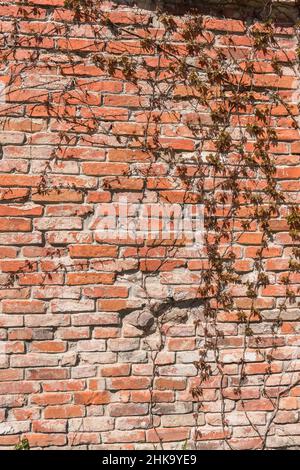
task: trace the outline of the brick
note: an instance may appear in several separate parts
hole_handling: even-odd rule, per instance
[[[164,378],[156,378],[155,383],[155,387],[161,390],[184,390],[186,387],[186,381],[182,379]]]
[[[197,370],[193,364],[184,364],[180,365],[176,365],[166,366],[160,367],[160,375],[167,376],[181,376],[186,377],[193,376],[197,374]]]
[[[23,231],[21,232],[31,231],[31,223],[30,219],[4,218],[0,218],[0,231],[3,232],[10,232]]]
[[[98,313],[94,314],[79,314],[73,317],[73,325],[102,325],[106,327],[119,325],[120,321],[119,315],[116,313]],[[105,336],[107,328],[100,330],[100,328],[95,328],[96,333],[101,336],[101,330]],[[110,330],[113,331],[115,336],[115,329]]]
[[[45,354],[41,355],[34,353],[29,353],[25,355],[15,355],[11,358],[10,362],[12,367],[19,367],[23,368],[51,366],[58,366],[58,358],[53,356],[49,356]]]
[[[175,427],[186,426],[190,426],[192,427],[196,425],[195,423],[199,423],[199,416],[198,419],[192,414],[188,414],[186,415],[178,415],[162,416],[161,421],[163,427]]]
[[[11,299],[16,298],[14,299],[21,298],[28,298],[30,294],[28,290],[26,289],[3,289],[1,293],[0,291],[0,298],[3,299],[7,299],[7,298]]]
[[[51,311],[54,312],[84,312],[93,311],[94,309],[94,301],[92,300],[80,300],[62,299],[64,300],[58,299],[54,299],[56,300],[51,301]]]
[[[117,351],[115,352],[122,351],[130,351],[138,349],[139,345],[139,341],[138,339],[128,338],[129,339],[123,338],[119,338],[121,339],[112,339],[108,340],[108,346],[111,351]]]
[[[105,163],[96,162],[90,163],[83,163],[82,167],[84,174],[88,175],[105,176],[110,175],[114,175],[119,176],[127,174],[129,170],[129,166],[125,163]]]
[[[94,340],[81,341],[77,343],[78,345],[78,350],[81,351],[105,351],[106,349],[106,343],[104,340],[98,339],[92,339]]]
[[[0,444],[3,446],[14,446],[18,444],[19,440],[19,436],[17,435],[3,435],[5,436],[0,436]]]
[[[165,442],[180,441],[184,441],[188,439],[190,431],[189,429],[183,427],[179,427],[175,429],[173,428],[160,428],[157,430],[148,430],[146,434],[147,434],[147,442]]]
[[[59,330],[59,337],[63,340],[86,339],[85,338],[90,338],[90,332],[89,328],[85,327],[77,327],[73,328],[63,328]]]
[[[110,407],[110,415],[113,417],[127,416],[146,415],[148,412],[148,405],[146,404],[111,404]]]
[[[18,276],[19,280],[19,284],[22,286],[41,285],[48,285],[63,284],[63,275],[58,273],[28,273],[26,274],[19,274]]]
[[[26,378],[29,380],[52,380],[56,381],[62,379],[66,379],[67,377],[67,370],[54,368],[49,368],[45,367],[45,368],[38,369],[40,368],[32,369],[28,368],[26,371]]]
[[[21,216],[41,216],[43,212],[43,207],[39,205],[30,204],[26,205],[27,204],[17,205],[6,205],[2,204],[0,208],[0,216],[7,216],[5,217],[12,216],[18,217]],[[19,219],[14,219],[12,220],[16,221]],[[24,220],[29,220],[27,219],[21,219]]]
[[[23,371],[16,369],[15,370],[11,369],[7,370],[3,369],[4,370],[0,370],[0,379],[2,382],[4,381],[21,380],[23,377]]]
[[[132,377],[128,378],[116,378],[110,379],[108,385],[108,389],[113,390],[121,390],[138,389],[142,389],[146,388],[150,385],[150,381],[148,378],[144,377],[134,378],[136,377]]]
[[[1,131],[0,136],[0,142],[2,145],[13,144],[20,144],[24,143],[25,134],[21,132],[7,132]],[[5,182],[5,179],[2,174],[2,181]],[[7,186],[7,183],[3,185]],[[10,179],[8,178],[7,182]],[[26,183],[25,186],[27,186]],[[18,186],[20,185],[15,185]]]
[[[64,352],[66,349],[66,343],[58,341],[36,341],[31,343],[31,351],[34,352],[46,352],[52,353],[50,352],[57,353]]]
[[[205,28],[212,30],[226,31],[231,32],[244,32],[245,30],[245,26],[242,21],[229,19],[223,19],[211,18],[207,17],[209,18],[205,18]]]
[[[134,301],[122,299],[106,299],[104,300],[98,300],[97,305],[99,310],[102,311],[112,312],[116,312],[124,310],[129,310],[127,311],[138,309],[141,305],[140,301]]]
[[[105,391],[83,391],[81,392],[75,392],[74,395],[74,400],[75,404],[92,405],[101,405],[110,403],[111,400],[110,393]]]
[[[23,321],[22,316],[14,316],[0,315],[0,323],[1,327],[17,327],[22,326],[24,322]]]
[[[50,244],[53,245],[66,245],[69,243],[87,243],[92,241],[92,239],[91,234],[87,233],[79,232],[67,231],[69,232],[62,231],[60,232],[48,232],[47,234],[47,238]]]
[[[104,338],[102,339],[111,338],[115,338],[119,336],[120,334],[119,329],[117,328],[110,328],[108,327],[104,328],[100,327],[100,328],[95,327],[93,333],[94,338],[99,339]]]
[[[109,431],[113,429],[113,419],[109,417],[100,416],[98,417],[86,417],[82,419],[73,419],[69,420],[69,430],[76,432],[80,431],[83,432],[91,432],[89,431],[96,432]]]
[[[38,433],[32,433],[28,434],[25,435],[28,439],[30,447],[47,447],[51,445],[54,446],[62,446],[66,444],[66,438],[67,437],[62,434],[54,434],[54,435]]]
[[[179,350],[179,351],[186,350],[193,350],[195,347],[195,339],[193,338],[173,338],[168,340],[168,347],[170,351],[174,351]]]
[[[130,373],[130,365],[128,364],[118,364],[110,366],[105,366],[101,368],[101,375],[104,377],[112,377],[116,376],[117,377],[124,376],[128,376]]]
[[[114,274],[108,273],[95,273],[90,272],[86,273],[71,273],[67,274],[67,284],[70,285],[77,285],[98,284],[113,284],[114,278]]]
[[[132,390],[134,391],[130,392],[130,401],[134,403],[150,403],[152,398],[151,393],[150,395],[150,390]],[[156,391],[153,391],[153,398],[158,395]]]
[[[130,417],[122,418],[122,417],[116,419],[116,429],[121,430],[128,431],[136,429],[145,429],[149,428],[150,424],[150,419],[147,417]]]
[[[0,189],[0,194],[1,200],[19,202],[26,199],[29,195],[29,191],[28,189],[18,188],[11,188],[7,189]]]
[[[118,12],[110,11],[112,12],[108,12],[107,16],[110,21],[117,24],[129,25],[138,24],[142,24],[147,21],[149,20],[149,16],[147,12],[139,13],[132,12],[130,11]]]
[[[32,395],[31,398],[31,403],[39,405],[53,405],[70,403],[71,399],[71,394],[63,393],[42,393],[44,394]]]
[[[272,402],[270,400],[262,398],[258,400],[254,400],[246,401],[242,403],[238,403],[237,408],[240,411],[244,410],[247,411],[272,411],[274,410],[274,406]]]
[[[3,258],[15,258],[16,256],[17,250],[15,248],[7,247],[2,247],[0,250],[0,257]]]
[[[153,159],[152,158],[151,154],[149,154],[149,152],[137,150],[113,149],[109,151],[109,161],[114,162],[143,162],[149,160]]]
[[[281,398],[279,406],[281,410],[293,410],[298,408],[300,399],[296,397],[285,397]]]
[[[250,375],[255,374],[266,374],[269,369],[271,369],[271,372],[275,373],[277,372],[281,372],[281,366],[277,364],[270,364],[272,365],[261,363],[255,363],[251,364],[246,364],[245,367],[245,372]]]
[[[106,177],[104,180],[103,184],[105,189],[114,190],[124,190],[139,191],[143,189],[144,185],[144,180],[140,178],[134,177],[129,178],[121,176],[120,176],[118,177]],[[1,179],[0,182],[1,184]]]
[[[45,419],[51,419],[70,418],[81,417],[85,415],[84,407],[80,405],[66,405],[62,406],[50,406],[46,407],[44,411],[44,415]]]
[[[66,159],[83,160],[92,160],[101,161],[105,159],[105,152],[103,149],[99,149],[90,147],[66,147],[61,150],[61,158]]]
[[[87,119],[96,117],[103,121],[127,121],[129,113],[128,114],[128,109],[124,108],[104,107],[98,108],[82,107],[81,110],[81,117]]]
[[[63,230],[82,229],[82,220],[78,217],[58,218],[60,217],[44,217],[34,221],[34,225],[36,229],[41,231],[58,230]]]
[[[128,431],[125,433],[121,431],[113,431],[105,435],[103,435],[103,441],[109,444],[109,443],[120,442],[134,442],[132,443],[139,442],[144,442],[145,440],[145,432],[143,431]]]
[[[0,432],[2,435],[5,434],[16,434],[25,432],[29,431],[30,425],[30,423],[24,422],[7,422],[5,423],[0,423]]]
[[[0,386],[0,394],[17,394],[21,393],[28,394],[38,392],[40,388],[38,384],[30,382],[26,382],[22,381],[24,382],[9,382],[1,383]]]
[[[17,342],[10,342],[4,343],[6,342],[1,343],[0,348],[0,352],[7,354],[22,353],[26,352],[25,351],[24,343],[20,341],[15,341]]]
[[[45,392],[62,391],[78,391],[83,390],[85,386],[85,382],[82,380],[74,380],[68,379],[70,380],[57,380],[54,382],[46,382],[43,384],[43,388]]]
[[[12,260],[8,260],[6,261],[0,261],[0,265],[2,272],[25,272],[36,271],[37,267],[37,264],[33,262],[27,261]]]
[[[83,245],[76,245],[69,247],[70,256],[74,258],[111,258],[117,257],[117,253],[118,251],[117,247],[113,246],[109,246],[101,245],[103,246]]]
[[[2,309],[3,313],[12,313],[16,314],[20,313],[31,314],[41,314],[45,313],[46,306],[45,306],[44,302],[37,300],[14,300],[16,301],[8,300],[2,300]]]
[[[45,212],[46,215],[50,216],[54,215],[55,216],[84,216],[89,215],[92,211],[93,210],[91,205],[78,204],[72,203],[68,204],[67,202],[67,204],[55,205],[50,205],[46,207]]]
[[[12,413],[14,421],[15,420],[20,421],[24,421],[38,419],[40,414],[39,410],[36,408],[32,408],[28,409],[24,408],[22,409],[14,409]]]
[[[64,420],[41,420],[37,421],[33,421],[32,424],[32,431],[35,433],[64,433],[66,432],[66,428],[67,422]]]
[[[51,299],[57,297],[63,298],[66,299],[78,299],[80,296],[80,291],[76,288],[69,288],[58,286],[60,287],[54,286],[46,286],[41,288],[35,287],[32,290],[32,291],[34,298],[41,299]]]
[[[86,433],[69,433],[68,437],[69,441],[69,445],[73,446],[72,447],[81,445],[86,444],[90,445],[93,444],[97,444],[99,443],[101,438],[100,437],[99,433],[88,433],[84,432]]]
[[[128,287],[126,286],[119,286],[113,285],[115,286],[106,286],[96,287],[84,288],[83,291],[84,295],[88,297],[95,298],[127,298],[128,296]]]
[[[38,176],[24,175],[18,175],[0,174],[0,186],[4,187],[8,186],[9,187],[37,187],[42,179]]]
[[[57,175],[53,176],[48,176],[48,185],[55,185],[61,188],[67,187],[72,187],[77,189],[77,191],[97,188],[97,178],[92,178],[79,176],[61,175]],[[63,164],[67,168],[68,162],[64,162],[56,169],[63,173]]]
[[[44,193],[36,193],[32,195],[32,200],[36,202],[50,202],[48,203],[57,202],[79,202],[83,200],[83,193],[75,190],[61,189],[59,190],[53,189],[47,191]]]

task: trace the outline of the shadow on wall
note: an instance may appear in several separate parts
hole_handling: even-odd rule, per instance
[[[300,7],[300,0],[207,0],[204,2],[201,0],[114,0],[118,5],[136,6],[140,8],[153,11],[159,9],[177,15],[181,15],[190,12],[194,12],[206,14],[214,14],[214,16],[226,17],[244,20],[251,17],[251,23],[254,20],[262,20],[267,17],[273,16],[274,19],[280,23],[293,23],[299,19]]]

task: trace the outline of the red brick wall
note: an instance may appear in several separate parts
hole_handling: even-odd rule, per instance
[[[170,255],[166,245],[150,248],[130,241],[103,241],[89,229],[92,214],[102,203],[116,203],[123,194],[134,204],[141,198],[154,203],[157,196],[181,203],[184,193],[173,169],[164,161],[154,163],[147,181],[142,175],[150,165],[136,138],[144,136],[151,89],[141,75],[142,95],[124,76],[108,77],[94,64],[84,62],[84,54],[96,47],[89,24],[74,25],[71,13],[63,9],[63,0],[33,0],[34,8],[21,6],[19,1],[3,1],[0,6],[3,61],[0,65],[0,81],[7,85],[0,104],[1,124],[0,196],[0,300],[0,448],[11,448],[26,435],[31,447],[101,449],[150,449],[162,443],[165,449],[181,448],[188,440],[188,448],[195,446],[195,437],[199,449],[227,449],[226,439],[234,449],[259,449],[267,429],[269,447],[300,446],[299,423],[300,386],[287,387],[299,379],[299,308],[293,303],[283,314],[275,340],[277,348],[273,350],[272,326],[283,291],[280,279],[287,270],[291,243],[285,225],[278,221],[273,244],[267,255],[267,268],[272,280],[259,304],[264,320],[251,325],[259,340],[259,352],[252,341],[246,353],[246,378],[240,395],[236,393],[244,341],[243,328],[234,314],[221,316],[220,323],[223,334],[220,349],[225,375],[220,393],[221,377],[216,369],[204,386],[200,411],[191,389],[199,384],[195,365],[204,341],[206,322],[201,316],[201,305],[192,301],[199,283],[202,261],[189,246],[177,246],[176,255]],[[299,203],[299,137],[283,107],[278,103],[273,116],[281,139],[275,151],[280,185]],[[273,54],[271,50],[257,60],[264,66],[258,87],[271,86],[274,80],[288,102],[295,103],[298,77],[285,67],[286,59],[296,60],[297,41],[294,27],[277,28],[284,74],[280,81],[267,69]],[[184,116],[193,110],[176,99],[161,117],[160,140],[177,155],[192,156],[195,149],[193,139],[184,128]],[[248,54],[250,49],[243,22],[237,19],[210,18],[206,26],[208,34],[215,34],[220,47],[230,48],[228,37],[233,40],[236,55]],[[251,273],[259,237],[254,229],[235,246],[241,271]],[[149,13],[105,4],[115,22],[138,29]],[[153,54],[141,51],[139,41],[122,37],[109,41],[107,50],[137,54],[154,63]],[[143,321],[149,326],[152,320],[151,306],[164,304],[173,299],[163,326],[144,334]],[[94,115],[102,125],[91,136],[84,125],[74,124],[74,116],[92,119]],[[269,398],[261,394],[271,348],[274,359],[266,384]],[[11,34],[17,21],[20,44],[13,50]],[[240,306],[246,309],[248,300],[240,293]],[[226,410],[227,428],[222,425],[222,407]],[[64,38],[63,27],[70,26],[69,41]],[[292,111],[297,120],[298,108],[292,104]],[[69,53],[77,63],[71,66]],[[212,355],[209,360],[214,369],[214,359]],[[296,274],[293,283],[300,282]],[[288,390],[280,395],[283,386]]]

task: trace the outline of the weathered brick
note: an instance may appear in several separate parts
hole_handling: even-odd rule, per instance
[[[84,407],[80,405],[66,405],[62,406],[50,406],[46,407],[44,411],[44,415],[45,419],[51,419],[68,418],[81,417],[85,415]]]
[[[66,432],[66,428],[67,422],[64,420],[42,420],[38,421],[33,421],[32,424],[32,431],[36,433],[64,433]]]
[[[71,399],[71,394],[63,393],[42,393],[44,394],[32,395],[31,398],[31,403],[33,403],[39,405],[45,405],[43,406],[50,405],[63,404],[70,403]]]
[[[148,405],[146,404],[111,404],[110,407],[110,415],[114,417],[125,416],[135,416],[146,415],[148,412]]]
[[[110,379],[108,384],[108,388],[112,390],[123,390],[132,389],[142,389],[146,388],[150,385],[150,381],[148,378],[144,377],[137,378],[133,377],[129,377],[131,378],[116,378]]]
[[[108,431],[113,429],[113,419],[108,417],[101,416],[97,417],[87,417],[80,419],[69,419],[69,430],[76,432],[80,431],[85,432],[91,432],[89,431],[97,432]]]
[[[43,301],[35,300],[14,300],[16,301],[8,300],[3,300],[2,305],[2,309],[3,313],[14,313],[19,314],[17,313],[36,314],[41,314],[45,313],[46,306]]]
[[[109,392],[105,391],[103,392],[99,391],[93,392],[95,391],[81,391],[83,392],[78,392],[74,393],[74,401],[76,404],[93,405],[99,405],[106,404],[110,403],[111,399]]]
[[[54,446],[64,446],[66,443],[66,436],[62,434],[54,434],[54,435],[38,433],[29,433],[25,436],[27,436],[29,443],[30,447],[47,447],[51,445]]]
[[[67,284],[71,285],[75,285],[100,284],[113,284],[114,278],[114,274],[108,273],[95,273],[90,272],[86,273],[69,273],[67,276]]]
[[[188,439],[190,431],[189,429],[183,427],[179,427],[175,429],[173,428],[161,428],[157,431],[152,429],[152,430],[147,431],[147,442],[157,442],[164,441],[162,442],[179,441],[184,441]]]

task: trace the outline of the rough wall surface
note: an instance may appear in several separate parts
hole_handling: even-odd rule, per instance
[[[288,390],[289,384],[300,378],[299,346],[300,314],[296,305],[287,310],[279,327],[267,389],[273,400],[262,395],[261,388],[274,340],[269,322],[275,316],[282,292],[281,278],[287,269],[291,246],[286,227],[278,221],[273,245],[266,261],[273,280],[259,306],[264,317],[264,322],[253,322],[252,328],[260,338],[260,353],[251,342],[247,354],[247,377],[242,396],[235,392],[244,342],[242,327],[233,315],[224,315],[221,320],[224,336],[221,341],[220,352],[226,376],[222,378],[216,370],[204,386],[200,410],[192,390],[198,383],[196,363],[203,343],[207,325],[201,317],[201,302],[193,302],[203,264],[194,250],[179,243],[175,255],[169,256],[165,245],[146,247],[143,242],[103,240],[90,229],[91,216],[100,204],[115,202],[125,193],[133,205],[142,197],[153,203],[157,195],[181,203],[184,192],[179,185],[166,179],[170,171],[166,162],[157,162],[145,189],[142,171],[149,163],[134,137],[143,135],[151,92],[141,76],[143,95],[123,77],[106,77],[94,64],[82,65],[81,58],[85,50],[95,45],[89,36],[89,24],[74,25],[71,13],[63,9],[63,0],[33,0],[34,8],[7,1],[0,3],[2,53],[11,39],[10,34],[16,21],[23,42],[0,65],[0,80],[7,84],[11,73],[20,74],[0,104],[1,124],[0,197],[0,300],[0,448],[12,448],[26,435],[32,448],[133,449],[150,449],[161,445],[166,449],[196,446],[200,449],[228,449],[227,440],[234,449],[256,449],[268,427],[268,446],[300,446],[299,406],[300,402],[300,385]],[[280,141],[276,150],[280,184],[299,202],[300,151],[298,132],[293,129],[283,107],[278,104],[273,117],[280,132]],[[190,155],[194,152],[194,141],[181,125],[192,110],[175,100],[170,104],[177,117],[167,113],[162,116],[160,134],[163,144],[178,154]],[[242,21],[230,18],[211,18],[206,31],[216,33],[220,47],[228,48],[230,36],[238,54],[247,54],[248,44]],[[241,271],[251,273],[259,237],[253,228],[236,246]],[[115,21],[138,28],[149,12],[137,15],[134,8],[122,5],[115,9],[107,3]],[[277,30],[284,67],[285,55],[296,60],[297,43],[293,26]],[[68,124],[59,117],[65,114],[92,118],[91,110],[102,123],[103,131],[90,136],[84,126]],[[155,57],[141,50],[137,40],[120,38],[109,43],[110,49],[119,48],[124,55],[137,54],[154,63]],[[296,77],[289,73],[277,84],[291,103],[297,91]],[[167,312],[160,332],[153,328],[153,311],[149,311],[150,304],[159,317]],[[34,51],[40,51],[31,68],[23,72],[22,65]],[[59,29],[67,24],[70,29],[68,43]],[[65,100],[55,102],[55,95],[65,87]],[[77,60],[76,65],[70,66],[68,54],[71,49]],[[269,70],[263,77],[270,86],[274,77]],[[132,169],[141,171],[140,176],[124,176]],[[240,294],[240,306],[246,309],[248,300]],[[221,419],[224,407],[228,424],[225,430]],[[50,157],[59,142],[61,147],[54,160]],[[276,401],[283,385],[287,391]],[[265,65],[270,59],[268,52],[262,61]],[[54,106],[46,106],[50,95]],[[297,118],[297,106],[292,111]]]

